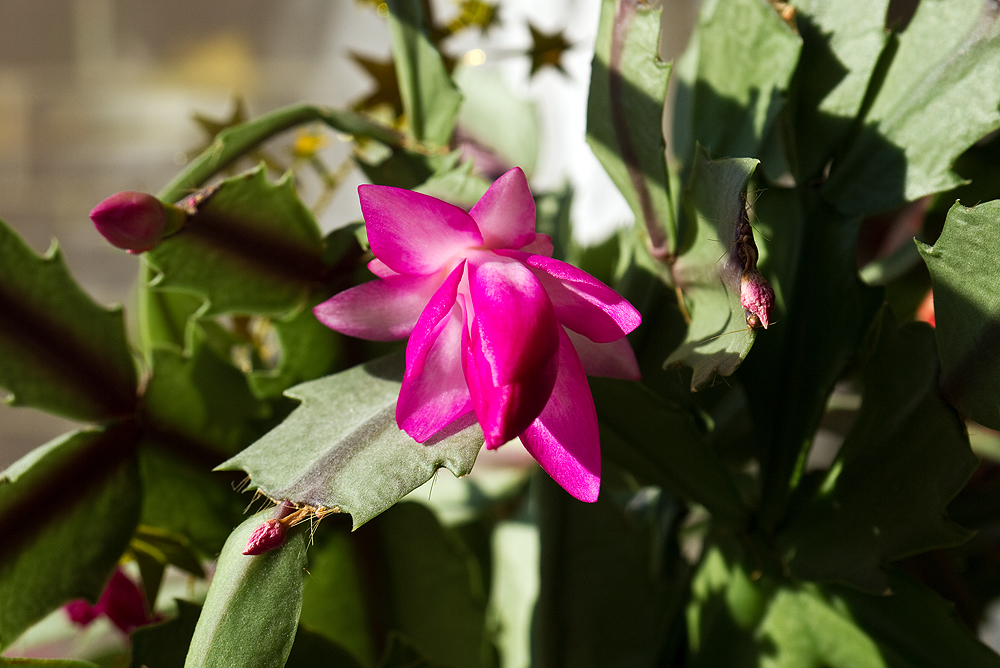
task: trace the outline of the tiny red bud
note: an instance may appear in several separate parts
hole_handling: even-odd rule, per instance
[[[772,321],[771,317],[774,306],[775,296],[772,288],[758,271],[744,271],[741,278],[741,304],[749,313],[747,322],[752,328],[756,323],[751,322],[750,316],[754,316],[759,324],[766,330]]]
[[[167,226],[167,215],[164,205],[150,194],[128,191],[115,194],[98,204],[90,213],[90,217],[98,231],[113,245],[137,254],[150,249],[157,245],[163,237]]]
[[[259,526],[250,537],[242,554],[250,556],[260,555],[277,548],[284,544],[286,537],[286,528],[279,519],[268,519]]]

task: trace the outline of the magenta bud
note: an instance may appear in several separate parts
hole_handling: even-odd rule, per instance
[[[760,325],[766,330],[772,321],[771,315],[774,307],[775,296],[772,288],[758,271],[746,271],[742,273],[741,284],[741,304],[751,315],[755,316]],[[748,316],[748,325],[752,322]]]
[[[128,191],[115,194],[98,204],[90,213],[90,217],[98,231],[113,245],[133,253],[140,253],[155,247],[167,232],[168,224],[168,209],[156,198],[150,194]]]
[[[262,523],[253,533],[249,539],[245,548],[242,554],[250,556],[260,555],[277,548],[284,544],[286,537],[286,528],[279,519],[269,519]]]

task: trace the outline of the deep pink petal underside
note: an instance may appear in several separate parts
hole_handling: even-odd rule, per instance
[[[385,278],[392,276],[401,275],[386,266],[385,263],[376,258],[369,262],[367,266],[370,272],[380,278]]]
[[[328,327],[347,335],[371,340],[386,341],[402,339],[409,335],[425,306],[438,285],[440,278],[436,276],[413,276],[398,275],[368,282],[339,293],[315,307],[313,311],[318,320]]]
[[[575,348],[587,375],[593,376],[634,380],[641,380],[641,375],[634,352],[627,338],[623,338],[607,343],[596,343],[584,336],[570,330],[565,330]]]
[[[535,419],[547,402],[557,374],[558,326],[548,298],[530,270],[518,262],[490,254],[494,259],[470,263],[470,290],[474,314],[463,347],[466,380],[488,447],[495,448],[518,435]]]
[[[497,179],[472,209],[469,214],[476,222],[482,234],[484,246],[489,249],[518,249],[534,239],[535,227],[535,204],[523,171],[516,166]]]
[[[488,258],[470,262],[470,292],[475,314],[471,330],[478,331],[480,350],[490,372],[493,384],[499,386],[531,376],[558,350],[558,325],[552,305],[541,283],[529,269],[518,261],[491,254]]]
[[[525,245],[519,249],[522,252],[530,254],[538,254],[547,257],[551,257],[554,251],[554,246],[549,235],[541,233],[536,233],[533,238]]]
[[[473,409],[462,366],[462,311],[456,303],[457,291],[464,272],[463,262],[452,272],[430,300],[417,322],[407,346],[406,359],[406,370],[397,404],[396,415],[399,426],[418,442],[424,442],[457,417]]]
[[[483,241],[475,221],[462,209],[432,197],[407,190],[383,186],[363,185],[359,187],[360,201],[366,224],[368,238],[372,251],[389,269],[404,274],[424,275],[433,273],[441,268],[456,254],[467,248],[481,246]]]
[[[597,501],[600,488],[601,460],[597,417],[592,395],[581,363],[566,333],[560,330],[559,373],[548,402],[539,416],[520,437],[525,447],[547,473],[571,495],[585,502]]]

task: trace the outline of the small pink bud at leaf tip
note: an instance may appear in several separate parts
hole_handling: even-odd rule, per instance
[[[167,215],[164,205],[154,196],[144,193],[126,191],[115,194],[98,204],[90,213],[90,217],[98,231],[113,245],[133,253],[140,253],[155,247],[163,237],[167,224]]]
[[[741,279],[741,304],[747,311],[756,316],[763,328],[767,329],[772,320],[771,316],[774,306],[775,296],[772,288],[758,271],[745,271]]]
[[[262,523],[253,533],[249,539],[246,546],[242,554],[250,556],[256,556],[270,551],[279,547],[284,544],[286,537],[286,528],[279,519],[269,519]]]

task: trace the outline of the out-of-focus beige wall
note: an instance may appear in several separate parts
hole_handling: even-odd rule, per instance
[[[383,21],[370,9],[354,2],[322,0],[174,0],[168,3],[157,0],[0,0],[0,217],[18,231],[37,252],[44,252],[56,238],[73,274],[98,303],[129,305],[131,285],[137,270],[137,259],[111,247],[94,231],[86,214],[102,199],[119,190],[157,191],[180,167],[185,152],[202,144],[205,136],[190,119],[193,111],[222,119],[231,112],[233,95],[244,95],[252,115],[302,100],[342,106],[369,86],[362,74],[344,57],[349,48],[373,55],[388,55],[388,41]],[[13,408],[0,404],[0,470],[34,447],[76,426],[72,423],[28,408]],[[329,228],[355,214],[351,204],[335,200],[320,223]]]

